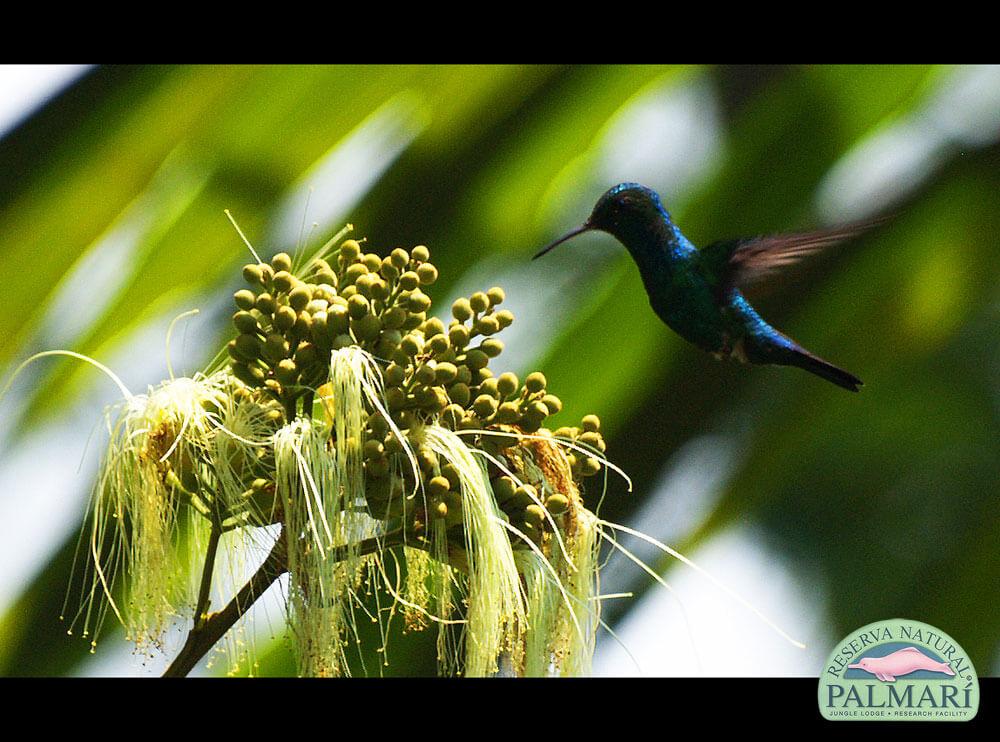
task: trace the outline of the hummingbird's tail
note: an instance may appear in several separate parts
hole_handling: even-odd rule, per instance
[[[786,365],[796,366],[827,380],[841,387],[853,392],[859,391],[859,387],[863,385],[862,381],[848,372],[812,354],[800,347],[795,347],[782,363]]]
[[[767,334],[762,336],[749,336],[745,339],[743,347],[747,360],[753,363],[773,364],[798,367],[829,381],[852,392],[857,392],[864,383],[852,374],[814,355],[803,348],[790,338],[769,327]]]

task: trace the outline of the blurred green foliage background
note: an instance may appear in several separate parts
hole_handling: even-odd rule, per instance
[[[348,220],[376,251],[427,243],[442,276],[431,295],[441,313],[458,294],[502,284],[518,321],[504,334],[510,371],[543,370],[565,406],[557,425],[596,411],[608,427],[608,455],[633,476],[633,494],[611,479],[600,510],[604,516],[664,538],[687,554],[726,529],[745,526],[805,582],[810,613],[824,617],[819,656],[850,629],[896,615],[936,624],[961,642],[982,675],[998,667],[1000,558],[997,486],[1000,418],[1000,73],[991,67],[399,67],[98,67],[0,140],[0,380],[32,352],[63,346],[111,364],[134,390],[165,377],[163,339],[169,319],[194,306],[203,311],[171,351],[175,367],[193,372],[220,348],[246,251],[222,212],[228,207],[262,255],[295,247],[304,217],[309,241],[322,241]],[[100,411],[115,391],[88,366],[48,359],[30,368],[0,407],[0,510],[4,558],[0,581],[0,675],[89,674],[122,637],[113,629],[94,655],[58,621],[101,436]],[[894,213],[892,221],[862,239],[791,270],[751,296],[765,317],[810,349],[861,377],[867,385],[855,396],[797,370],[723,365],[678,339],[653,316],[626,252],[605,235],[586,236],[531,264],[533,251],[585,218],[599,193],[621,180],[637,180],[659,190],[676,221],[695,243]],[[400,636],[386,673],[432,674],[433,636]],[[618,627],[651,583],[641,572],[619,567],[608,583],[636,598],[609,602],[604,617]],[[713,481],[709,494],[687,496],[664,484],[697,441],[703,446],[696,473]],[[263,673],[295,672],[284,643],[259,642]],[[758,586],[732,584],[751,599]],[[677,565],[657,564],[669,581]]]

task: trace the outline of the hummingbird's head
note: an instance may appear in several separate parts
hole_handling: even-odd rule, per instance
[[[634,224],[648,222],[662,217],[664,210],[661,200],[656,192],[637,183],[622,183],[611,188],[599,199],[585,225],[590,229],[600,230],[619,237]]]
[[[616,185],[602,195],[584,224],[550,244],[533,257],[539,257],[563,242],[581,233],[594,230],[603,231],[626,243],[629,234],[648,225],[661,221],[664,217],[669,218],[657,193],[650,189],[637,183],[627,182]]]

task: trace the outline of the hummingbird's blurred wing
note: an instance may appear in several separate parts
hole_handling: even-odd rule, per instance
[[[700,251],[702,263],[716,282],[719,296],[725,296],[731,289],[750,285],[785,266],[796,262],[806,256],[855,237],[887,219],[881,218],[810,232],[774,235],[716,242],[708,245]]]

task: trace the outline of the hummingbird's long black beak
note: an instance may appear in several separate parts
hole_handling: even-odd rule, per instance
[[[555,247],[564,242],[582,233],[593,229],[590,225],[585,223],[584,225],[569,232],[548,245],[538,252],[532,259],[533,260],[538,258],[545,254]]]

